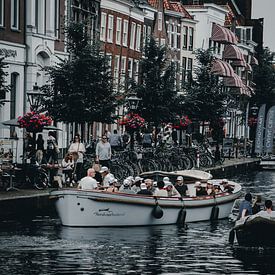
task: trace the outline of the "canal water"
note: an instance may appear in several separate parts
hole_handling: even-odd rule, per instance
[[[0,222],[0,274],[133,274],[275,274],[275,249],[269,248],[252,248],[240,247],[236,243],[232,246],[228,244],[228,235],[233,223],[228,220],[222,220],[215,223],[204,222],[189,224],[185,229],[174,226],[141,227],[129,228],[71,228],[61,226],[57,217],[35,217],[28,221],[8,221]],[[243,184],[244,190],[270,198],[275,202],[275,172],[266,172],[255,172],[231,178]]]

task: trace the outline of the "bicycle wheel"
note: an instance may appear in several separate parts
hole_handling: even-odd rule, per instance
[[[38,172],[36,176],[34,178],[34,187],[39,190],[42,190],[48,187],[49,183],[47,174],[43,172]]]

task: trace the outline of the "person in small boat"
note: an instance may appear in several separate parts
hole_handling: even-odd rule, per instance
[[[233,186],[229,184],[228,180],[224,179],[223,179],[220,186],[221,187],[221,191],[224,192],[232,193],[234,191],[234,187]]]
[[[153,180],[151,179],[145,179],[144,181],[145,185],[146,183],[147,189],[148,190],[153,193],[155,192],[156,188],[157,187],[153,185]]]
[[[202,182],[199,181],[195,182],[195,186],[194,184],[196,191],[196,196],[202,196],[207,195],[207,191],[206,189],[207,185],[204,183],[200,183]]]
[[[275,218],[275,211],[273,211],[273,207],[272,202],[271,200],[266,200],[265,203],[265,210],[262,210],[256,214],[258,215],[265,218],[271,218],[271,217]]]
[[[181,197],[180,193],[177,190],[173,185],[171,182],[166,182],[165,187],[166,190],[168,194],[168,197]]]
[[[113,178],[112,177],[109,181],[109,187],[105,190],[108,192],[118,192],[118,188],[116,187],[117,181],[118,183],[117,179]]]
[[[131,189],[131,185],[130,180],[126,179],[123,181],[123,183],[119,189],[119,192],[131,194],[137,194],[132,190]]]
[[[164,189],[165,185],[164,181],[158,181],[157,183],[157,187],[153,195],[155,196],[159,196],[168,197],[168,193],[167,190]]]
[[[262,200],[260,195],[257,195],[255,199],[253,200],[252,207],[252,213],[255,214],[256,214],[261,211],[261,204]]]
[[[219,183],[214,183],[213,186],[214,186],[214,190],[215,194],[219,194],[223,192],[222,191]]]
[[[147,189],[147,187],[145,183],[141,183],[140,186],[140,191],[137,192],[137,194],[142,195],[153,195],[153,193]]]
[[[109,187],[109,180],[112,180],[110,179],[115,178],[114,175],[110,173],[109,168],[106,166],[102,166],[100,171],[99,172],[101,173],[102,179],[102,186],[105,187]]]
[[[131,189],[137,193],[141,190],[140,186],[142,182],[143,178],[142,178],[138,176],[136,178],[135,176],[134,183],[135,184],[133,184]]]
[[[215,192],[213,184],[211,182],[207,182],[207,188],[206,186],[207,194],[207,195],[211,196],[215,194]]]
[[[186,196],[188,192],[188,190],[187,186],[184,182],[184,180],[182,176],[178,176],[176,180],[175,185],[176,190],[180,193],[181,196]]]
[[[90,190],[97,189],[98,187],[98,182],[93,178],[95,174],[95,170],[92,168],[91,168],[87,170],[87,176],[83,178],[79,181],[78,188],[79,189],[86,190]]]
[[[251,193],[247,193],[245,196],[244,200],[241,203],[239,208],[239,212],[238,219],[240,219],[250,215],[252,215],[252,197]]]

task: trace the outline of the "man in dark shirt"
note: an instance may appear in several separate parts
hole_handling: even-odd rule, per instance
[[[188,189],[186,184],[184,184],[184,181],[182,176],[178,176],[176,180],[175,186],[176,190],[180,193],[181,196],[186,196],[186,192]]]
[[[147,187],[145,183],[141,183],[140,185],[140,189],[142,189],[138,192],[137,193],[137,194],[142,195],[153,195],[151,191],[147,190]]]

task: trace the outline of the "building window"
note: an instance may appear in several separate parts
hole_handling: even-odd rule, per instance
[[[114,20],[113,15],[108,15],[108,20],[107,35],[107,42],[108,42],[112,43],[113,41],[113,18]]]
[[[173,25],[173,48],[176,48],[177,46],[177,26],[175,25]]]
[[[168,23],[168,32],[167,30],[168,34],[168,44],[171,48],[172,46],[172,24]]]
[[[0,26],[2,26],[3,28],[4,24],[4,0],[0,0]]]
[[[194,41],[194,28],[189,28],[189,48],[187,48],[191,51],[193,51]]]
[[[19,29],[19,0],[12,0],[11,3],[11,28],[17,30]]]
[[[190,82],[192,78],[193,61],[193,60],[192,58],[188,58],[187,69],[187,74],[188,82]]]
[[[117,18],[116,27],[116,44],[120,45],[121,43],[121,34],[122,20],[121,18]]]
[[[136,33],[137,31],[136,36],[136,50],[139,51],[140,51],[141,37],[141,25],[138,24],[137,26],[137,30]]]
[[[143,51],[144,49],[146,44],[147,38],[147,26],[145,25],[143,25]]]
[[[106,37],[106,20],[107,16],[106,13],[101,13],[101,20],[100,35],[100,39],[101,41],[105,41]]]
[[[162,31],[162,12],[158,12],[158,30],[161,31]]]
[[[118,90],[119,80],[119,70],[120,56],[118,55],[116,55],[114,59],[114,87],[117,91]]]
[[[127,57],[123,56],[121,58],[121,71],[120,84],[123,91],[125,86],[125,82],[126,66],[126,58]]]
[[[106,55],[108,62],[107,66],[108,64],[108,71],[111,72],[112,70],[112,54],[108,53]]]
[[[139,62],[138,60],[134,60],[133,67],[133,79],[134,79],[137,84],[138,82],[139,68]]]
[[[133,76],[133,60],[134,59],[130,58],[128,60],[128,77],[130,80]]]
[[[55,33],[55,37],[58,38],[60,37],[60,0],[56,0],[55,3],[55,23],[54,21],[55,25],[54,27]]]
[[[123,46],[126,46],[127,48],[128,38],[128,22],[129,21],[125,20],[123,22],[123,35],[122,40]]]
[[[188,58],[184,57],[182,59],[182,81],[183,83],[186,82],[186,67],[187,59]]]
[[[130,45],[130,49],[134,49],[135,48],[135,44],[136,28],[136,23],[132,22],[131,26],[131,30]]]
[[[187,48],[187,41],[188,31],[188,27],[185,26],[181,29],[183,29],[183,49],[186,50]]]

